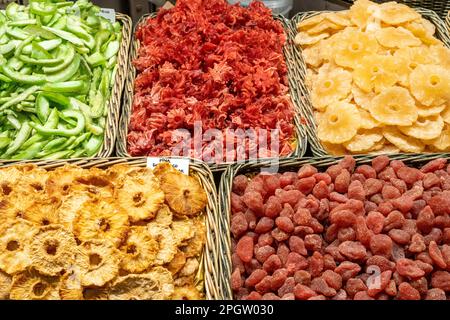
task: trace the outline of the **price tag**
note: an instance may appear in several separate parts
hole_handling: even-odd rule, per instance
[[[147,157],[147,167],[154,169],[157,165],[161,163],[166,162],[170,163],[174,168],[178,170],[182,173],[188,175],[189,173],[189,165],[190,161],[189,159],[177,158],[151,157]]]
[[[114,23],[116,21],[116,17],[115,10],[110,8],[101,8],[100,12],[97,14],[100,16],[111,21],[111,23]]]

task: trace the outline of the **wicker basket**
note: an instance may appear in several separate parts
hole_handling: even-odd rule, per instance
[[[205,249],[202,255],[200,265],[202,269],[196,280],[204,285],[205,291],[206,299],[211,300],[218,300],[224,298],[220,290],[219,273],[219,264],[218,257],[220,257],[218,231],[219,215],[217,194],[212,174],[207,165],[202,162],[195,160],[191,160],[190,167],[190,175],[198,179],[202,186],[205,190],[208,198],[208,203],[205,211],[207,234]],[[66,160],[44,161],[35,160],[27,161],[20,161],[13,163],[0,164],[0,168],[14,165],[27,164],[34,164],[44,169],[51,170],[66,164],[76,165],[83,168],[87,168],[96,167],[101,169],[105,169],[116,164],[127,164],[138,167],[146,167],[147,163],[147,158],[117,158],[112,158],[73,159]]]
[[[450,1],[446,0],[396,0],[397,2],[401,2],[413,7],[420,7],[435,11],[443,20],[450,9]],[[339,0],[350,4],[353,4],[354,1],[350,0]],[[376,0],[376,2],[383,2],[392,1],[390,0],[383,0],[385,1]]]
[[[232,182],[235,176],[242,174],[252,176],[260,172],[260,168],[270,166],[269,161],[257,161],[256,163],[230,166],[222,175],[219,192],[220,198],[220,207],[221,217],[219,230],[221,238],[220,242],[222,255],[221,267],[222,271],[220,275],[221,291],[224,295],[224,299],[233,299],[233,294],[230,281],[232,272],[231,251],[231,231],[230,233],[231,198]],[[279,163],[279,172],[283,172],[292,170],[296,172],[302,165],[310,164],[319,169],[319,171],[324,171],[330,166],[338,163],[343,157],[324,157],[320,158],[286,159],[281,159]],[[390,156],[391,160],[403,160],[407,165],[418,167],[429,161],[439,158],[445,158],[450,160],[450,154],[427,154],[403,155],[399,154]],[[370,164],[372,160],[375,156],[356,156],[357,165]]]
[[[446,18],[446,23],[448,32],[450,35],[450,11],[449,11]]]
[[[308,142],[311,147],[313,155],[317,157],[328,155],[328,153],[322,145],[317,136],[316,131],[316,123],[314,117],[314,108],[311,101],[309,91],[305,84],[305,82],[307,67],[301,53],[301,49],[295,47],[297,62],[297,66],[301,81],[298,84],[302,99],[301,98],[302,115],[306,120],[305,130],[308,137]],[[436,35],[446,46],[450,48],[450,36],[444,23],[435,12],[427,9],[415,8],[416,11],[429,20],[436,26]],[[327,11],[315,11],[313,12],[308,12],[300,13],[294,16],[291,21],[291,32],[297,33],[296,27],[298,23],[309,18]]]
[[[288,43],[284,49],[289,75],[289,83],[291,96],[296,113],[294,120],[296,131],[296,144],[295,149],[291,156],[296,157],[302,157],[306,151],[307,142],[306,133],[301,125],[300,110],[300,92],[298,89],[298,73],[294,67],[297,53],[291,37],[290,25],[288,21],[281,16],[275,16],[276,19],[282,22],[289,37]],[[138,51],[140,45],[133,35],[129,65],[130,66],[127,78],[124,95],[123,108],[119,125],[118,139],[116,149],[117,156],[130,157],[127,150],[127,141],[128,127],[132,111],[132,107],[134,95],[134,83],[136,76],[136,70],[131,62],[137,57]],[[225,170],[231,163],[226,163],[222,164],[209,164],[212,172]],[[143,23],[148,19],[156,18],[156,13],[145,15],[139,20],[138,25]]]

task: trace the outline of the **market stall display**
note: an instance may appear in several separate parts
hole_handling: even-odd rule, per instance
[[[450,39],[444,24],[434,12],[426,10],[414,10],[404,5],[393,2],[377,4],[367,0],[357,0],[349,11],[301,13],[292,20],[298,31],[295,41],[302,52],[301,66],[305,84],[299,83],[305,95],[303,110],[308,120],[308,133],[314,155],[332,154],[336,155],[373,153],[422,152],[444,152],[450,149],[448,138],[449,132],[450,75],[448,71],[450,58]]]
[[[111,155],[115,140],[120,102],[128,60],[128,50],[130,38],[131,20],[126,15],[118,14],[114,23],[98,15],[100,8],[85,0],[74,2],[55,2],[47,1],[32,1],[26,6],[10,3],[4,11],[0,11],[0,146],[0,158],[14,160],[39,158],[45,159],[73,158]]]
[[[126,86],[124,108],[119,128],[118,155],[126,156],[151,155],[155,156],[170,155],[179,147],[180,140],[184,139],[190,156],[202,159],[215,165],[212,169],[223,168],[223,163],[236,161],[242,152],[246,159],[254,148],[260,157],[278,156],[247,137],[242,142],[236,130],[267,130],[269,134],[267,144],[270,148],[270,132],[279,129],[279,154],[298,156],[303,154],[305,147],[304,136],[295,110],[300,101],[296,91],[295,70],[284,60],[290,58],[294,49],[291,42],[287,42],[283,26],[288,30],[286,21],[280,17],[274,20],[269,10],[259,3],[254,3],[248,8],[227,4],[225,0],[215,0],[210,2],[190,1],[178,1],[175,7],[144,18],[137,26],[131,54],[130,74]],[[211,143],[214,139],[202,137],[202,133],[208,134],[215,129],[216,143]],[[232,146],[231,153],[225,154],[226,138]],[[222,148],[223,154],[214,154]],[[188,27],[183,21],[191,21]]]
[[[238,165],[226,171],[221,182],[222,242],[224,252],[222,288],[227,298],[244,299],[274,299],[325,300],[418,299],[447,300],[450,292],[450,206],[448,202],[450,189],[450,167],[447,163],[448,156],[433,155],[408,157],[396,156],[362,157],[356,160],[351,157],[295,160],[281,160],[279,174],[264,174],[259,170],[269,164],[263,161],[256,164]]]
[[[30,163],[0,168],[1,199],[0,204],[0,297],[14,299],[68,299],[72,300],[101,299],[216,299],[221,297],[216,280],[217,268],[212,256],[218,256],[215,234],[217,214],[217,201],[210,170],[200,162],[191,162],[189,175],[183,174],[167,163],[163,163],[152,169],[146,167],[146,159],[127,160],[118,158],[65,162]]]

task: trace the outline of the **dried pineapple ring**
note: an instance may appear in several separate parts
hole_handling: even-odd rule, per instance
[[[11,288],[12,278],[7,274],[1,271],[0,272],[0,300],[5,300],[9,299],[9,293]]]
[[[188,258],[183,268],[180,270],[179,275],[181,277],[187,277],[194,276],[197,272],[199,269],[199,263],[197,259],[195,258]]]
[[[86,287],[84,288],[83,289],[83,299],[86,300],[109,300],[109,288],[92,288]]]
[[[428,107],[420,105],[417,105],[417,108],[419,117],[426,117],[438,115],[447,107],[444,105],[433,107]]]
[[[21,204],[19,203],[18,203],[17,199],[14,193],[12,194],[11,194],[7,197],[2,197],[0,201],[0,216],[1,216],[3,220],[0,224],[0,233],[2,229],[1,226],[4,222],[18,218],[21,218],[25,210],[24,206],[20,207],[16,206]]]
[[[61,300],[84,300],[83,293],[83,289],[81,285],[81,281],[79,277],[74,276],[74,274],[68,272],[61,277],[60,282],[59,293]]]
[[[319,72],[318,76],[315,80],[311,92],[311,98],[313,106],[317,109],[322,111],[330,104],[336,101],[343,99],[349,95],[351,88],[352,78],[351,73],[341,68],[337,68],[328,73],[324,71]]]
[[[172,295],[172,300],[203,300],[204,298],[203,294],[194,286],[192,285],[186,285],[184,286],[177,286],[175,287],[173,297]]]
[[[377,143],[383,139],[382,133],[380,129],[375,129],[373,130],[362,130],[361,133],[356,134],[350,141],[343,143],[347,150],[354,153],[360,152],[364,153],[372,149]]]
[[[48,177],[46,170],[39,168],[34,165],[26,165],[18,167],[22,173],[22,177],[18,183],[16,187],[23,193],[27,193],[30,197],[34,196],[38,196],[45,195],[46,190],[45,190]]]
[[[164,194],[160,187],[158,179],[152,174],[145,179],[130,177],[125,178],[124,183],[124,187],[118,190],[118,198],[119,202],[123,207],[127,208],[127,212],[132,222],[136,222],[142,220],[155,218],[154,217],[156,213],[164,202]]]
[[[390,144],[389,144],[382,146],[379,150],[373,151],[371,151],[371,154],[376,155],[392,154],[396,154],[400,152],[401,150],[395,146]]]
[[[440,41],[433,36],[435,32],[435,26],[429,21],[425,19],[421,18],[420,20],[415,21],[411,21],[403,25],[403,27],[410,31],[418,38],[424,43],[427,45],[438,44]]]
[[[50,277],[41,275],[35,271],[26,271],[26,272],[18,274],[13,277],[10,294],[10,299],[15,300],[60,300],[59,291],[59,279],[56,277]]]
[[[406,47],[398,49],[394,54],[395,57],[403,58],[408,61],[408,66],[411,71],[415,69],[418,65],[423,64],[429,64],[433,63],[433,58],[432,58],[430,49],[426,46],[421,46],[417,47]]]
[[[16,188],[18,183],[24,174],[15,166],[10,167],[2,168],[0,170],[0,182],[1,190],[3,195],[8,195],[12,190]]]
[[[155,218],[155,222],[160,225],[170,227],[173,221],[173,215],[170,209],[167,205],[164,204],[158,212]]]
[[[414,138],[403,135],[399,130],[393,127],[383,127],[383,134],[386,139],[402,151],[406,152],[415,153],[419,153],[423,151],[425,147],[423,143],[418,140]]]
[[[382,21],[387,24],[393,25],[397,25],[414,20],[421,18],[420,14],[415,11],[411,8],[406,5],[402,4],[393,1],[389,1],[391,2],[384,3],[378,6],[376,10],[373,13],[374,17]]]
[[[51,224],[57,224],[60,222],[58,213],[58,209],[61,205],[61,200],[55,197],[51,197],[44,200],[38,200],[33,203],[30,207],[26,209],[22,216],[25,219],[39,226],[43,226]]]
[[[195,234],[189,241],[188,239],[187,245],[182,248],[183,252],[185,253],[186,257],[193,257],[200,256],[204,247],[206,240],[206,228],[205,223],[203,217],[199,217],[194,220],[194,224]]]
[[[360,126],[360,118],[358,110],[355,105],[343,102],[338,102],[329,105],[318,125],[317,133],[320,140],[323,141],[336,144],[342,143],[350,140],[355,136]]]
[[[366,110],[369,110],[372,99],[376,96],[376,94],[372,92],[367,93],[359,88],[358,86],[354,85],[353,85],[351,91],[355,102],[362,108]]]
[[[427,144],[432,146],[438,150],[438,151],[443,152],[450,151],[450,126],[446,124],[445,125],[442,132],[440,136],[435,139],[426,141]]]
[[[450,69],[450,49],[446,47],[441,43],[441,44],[431,46],[430,48],[431,54],[435,63],[436,64],[447,69]]]
[[[88,171],[79,167],[71,165],[67,165],[58,168],[48,173],[48,178],[46,184],[46,189],[49,194],[57,196],[62,195],[67,195],[71,190],[72,185],[76,179],[85,175]]]
[[[321,47],[317,44],[312,46],[302,49],[302,55],[306,63],[307,64],[313,67],[318,67],[322,64],[323,60],[320,55],[320,51]]]
[[[372,129],[380,126],[381,125],[378,121],[373,118],[369,112],[363,109],[358,109],[360,115],[361,121],[361,128],[364,129]]]
[[[63,198],[61,206],[58,209],[55,214],[59,216],[59,223],[65,227],[68,231],[72,232],[73,228],[73,222],[77,216],[77,212],[82,208],[85,203],[92,199],[88,194],[83,192],[75,191]]]
[[[323,21],[311,28],[306,31],[309,35],[316,35],[322,33],[327,30],[331,29],[332,30],[338,30],[343,28],[339,25],[333,23],[333,22],[326,20],[325,20]]]
[[[311,45],[312,45],[320,41],[329,37],[331,35],[328,33],[322,33],[318,35],[312,36],[305,32],[299,32],[294,39],[294,44],[298,46]]]
[[[165,195],[166,202],[173,211],[175,215],[182,217],[184,216],[191,217],[198,215],[206,207],[207,201],[206,193],[196,178],[183,174],[177,171],[178,172],[171,172],[166,174],[161,177],[161,188]]]
[[[167,266],[167,269],[174,275],[176,274],[182,269],[186,262],[186,257],[184,253],[181,250],[177,249],[177,252],[174,257]]]
[[[129,224],[128,217],[124,209],[116,205],[113,199],[106,198],[101,200],[91,200],[85,203],[77,213],[77,215],[73,223],[73,231],[76,237],[81,241],[88,241],[94,239],[107,239],[112,241],[117,245],[121,242],[127,233]]]
[[[441,133],[444,126],[444,122],[440,115],[433,116],[426,118],[419,118],[413,125],[405,127],[399,127],[400,131],[405,134],[412,137],[419,139],[423,139],[430,140],[438,137]]]
[[[411,46],[421,46],[421,40],[415,36],[412,32],[402,27],[388,27],[377,30],[375,36],[378,41],[382,46],[390,48],[399,48]]]
[[[383,135],[383,138],[378,142],[369,150],[367,151],[373,153],[371,152],[377,151],[381,149],[385,146],[386,140]]]
[[[82,243],[80,246],[79,254],[76,256],[81,272],[80,278],[82,286],[92,286],[99,287],[103,286],[115,278],[119,273],[119,255],[117,250],[112,242],[108,240],[93,240]]]
[[[366,28],[367,22],[371,15],[369,8],[376,6],[376,3],[366,0],[359,0],[354,2],[354,3],[350,8],[349,13],[351,21],[356,25],[362,29]]]
[[[443,111],[441,115],[443,119],[446,124],[450,124],[450,103],[447,103],[446,107],[445,105],[445,110]]]
[[[54,276],[58,275],[61,271],[65,270],[74,262],[77,245],[73,235],[65,230],[60,226],[45,226],[40,228],[38,233],[34,236],[30,246],[30,254],[32,262],[32,265],[36,270],[45,275]]]
[[[17,219],[5,224],[0,231],[0,269],[9,274],[12,274],[24,271],[31,263],[31,260],[29,251],[30,241],[37,230],[30,222],[21,219]]]
[[[178,246],[183,244],[188,240],[192,238],[195,234],[194,223],[192,219],[185,219],[183,220],[174,220],[171,227],[175,237],[175,241],[177,245]]]
[[[175,235],[170,228],[159,225],[151,221],[147,226],[149,234],[154,238],[158,240],[159,244],[159,248],[160,248],[158,252],[155,260],[155,264],[159,265],[163,265],[170,262],[176,254],[177,249],[177,245]]]
[[[117,279],[110,289],[110,300],[161,300],[170,299],[174,291],[173,279],[172,276],[168,270],[161,267],[157,267],[147,274],[135,275],[130,275]]]
[[[122,254],[121,267],[122,269],[131,273],[141,273],[154,264],[159,248],[159,244],[156,239],[151,236],[144,227],[131,227],[127,239],[121,248]]]
[[[380,122],[387,125],[394,125],[405,126],[412,125],[417,119],[418,115],[414,100],[410,95],[408,90],[403,87],[393,87],[389,88],[376,96],[372,101],[370,112],[375,119]]]
[[[395,60],[392,56],[385,56],[375,54],[369,55],[361,59],[361,63],[356,67],[353,73],[354,80],[357,86],[366,92],[370,92],[374,89],[378,93],[394,85],[398,81],[397,68]]]
[[[410,89],[415,98],[425,106],[437,106],[446,103],[450,98],[450,73],[443,67],[435,65],[420,65],[410,74]]]
[[[321,142],[321,143],[323,147],[328,153],[332,155],[339,156],[345,155],[348,153],[344,146],[340,144],[333,144],[322,141]]]
[[[115,188],[114,184],[110,181],[108,176],[105,171],[97,168],[90,168],[87,173],[77,178],[76,181],[72,184],[71,191],[74,192],[80,191],[89,193],[91,196],[95,197],[97,196],[102,198],[115,196]]]
[[[335,12],[325,13],[325,18],[329,21],[337,25],[344,27],[350,26],[352,24],[349,18],[349,16],[346,11],[343,11],[339,12]]]
[[[336,39],[336,47],[333,56],[335,61],[337,65],[345,67],[354,68],[360,63],[360,61],[364,56],[378,51],[379,46],[376,40],[373,36],[354,29],[348,28],[341,33],[338,39]]]
[[[323,14],[318,14],[302,21],[297,24],[297,30],[300,31],[304,29],[308,29],[315,25],[319,24],[321,22],[325,19],[325,15]]]

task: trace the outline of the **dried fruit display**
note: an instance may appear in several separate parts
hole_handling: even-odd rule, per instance
[[[235,299],[288,299],[309,300],[324,299],[345,300],[397,299],[402,300],[416,299],[450,300],[450,166],[444,158],[432,160],[419,169],[410,167],[398,160],[391,160],[386,156],[374,157],[371,164],[357,165],[352,156],[346,156],[338,163],[321,172],[311,165],[304,165],[298,171],[273,174],[241,175],[234,177],[231,195],[232,270],[231,285]]]
[[[196,178],[182,174],[165,162],[152,169],[121,164],[112,166],[105,170],[95,168],[85,169],[76,166],[68,165],[47,171],[33,165],[15,166],[0,168],[0,299],[68,299],[72,300],[95,299],[204,299],[202,284],[199,277],[201,273],[199,261],[206,241],[206,228],[203,214],[207,201],[206,193]]]
[[[261,155],[271,155],[272,151],[282,155],[289,155],[294,149],[294,111],[288,88],[287,68],[283,52],[286,36],[281,23],[273,19],[271,11],[258,1],[245,8],[238,5],[230,5],[224,0],[179,0],[173,9],[159,11],[157,17],[148,19],[137,27],[136,36],[140,46],[134,65],[137,69],[131,118],[127,140],[128,153],[133,156],[148,155],[156,156],[172,154],[179,146],[181,137],[189,133],[190,140],[184,141],[183,147],[189,150],[189,156],[203,159],[210,154],[218,162],[236,160],[236,150],[247,159],[256,148]],[[250,137],[240,137],[237,129],[259,132],[264,129],[268,131],[267,146],[271,146],[273,129],[279,129],[279,151],[266,147]],[[223,138],[219,140],[215,132],[216,142],[224,149],[233,145],[234,154],[214,154],[218,149],[212,145],[210,140],[200,142],[197,148],[193,140],[200,130],[204,132],[215,128]]]
[[[450,49],[434,36],[435,26],[410,7],[392,1],[380,4],[365,0],[357,0],[348,11],[319,14],[299,22],[297,26],[298,32],[294,42],[301,50],[308,69],[306,78],[317,125],[317,136],[327,152],[334,155],[374,153],[421,152],[441,152],[450,150],[449,132],[450,124],[450,74],[449,69]]]

